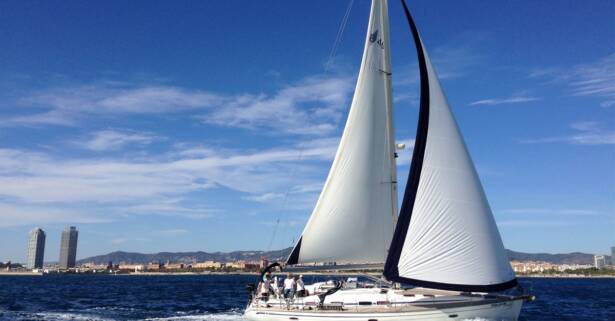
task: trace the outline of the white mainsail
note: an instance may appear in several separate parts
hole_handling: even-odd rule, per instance
[[[398,224],[391,246],[384,273],[388,280],[434,288],[468,291],[494,291],[506,289],[516,285],[516,280],[483,189],[458,127],[417,30],[404,3],[408,20],[415,39],[421,74],[421,108],[411,172],[406,189]]]
[[[370,263],[383,263],[393,234],[397,214],[396,181],[392,119],[392,106],[390,70],[388,13],[386,0],[373,0],[371,8],[368,31],[361,65],[353,99],[346,124],[338,149],[327,179],[316,205],[301,237],[287,260],[288,264],[316,262]]]

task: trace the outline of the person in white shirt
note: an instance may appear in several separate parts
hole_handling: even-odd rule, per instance
[[[297,296],[298,297],[303,297],[307,296],[307,292],[306,292],[304,283],[303,279],[303,275],[299,275],[298,279],[296,280]]]
[[[287,274],[287,277],[284,281],[284,297],[287,299],[291,299],[293,298],[296,287],[296,283],[294,278],[291,274]]]
[[[278,297],[280,296],[279,285],[278,278],[276,275],[273,279],[273,291],[276,297]]]

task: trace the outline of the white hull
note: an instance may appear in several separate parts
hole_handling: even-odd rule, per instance
[[[255,321],[297,320],[324,321],[342,320],[351,321],[379,321],[386,320],[393,321],[428,320],[432,321],[443,320],[464,320],[473,319],[505,321],[514,321],[518,319],[523,301],[532,298],[527,296],[517,296],[474,294],[421,288],[405,289],[375,288],[345,288],[326,296],[322,308],[318,308],[319,298],[315,295],[295,299],[288,303],[282,298],[275,296],[266,301],[255,297],[245,312],[245,319]],[[320,287],[327,283],[318,283],[307,287],[311,293],[323,293]]]
[[[427,308],[420,311],[415,311],[401,312],[397,311],[385,312],[361,312],[345,311],[341,312],[315,311],[298,311],[294,310],[284,311],[271,311],[271,309],[249,307],[246,311],[244,316],[246,320],[258,321],[299,320],[322,321],[332,321],[336,320],[355,321],[381,320],[394,321],[412,321],[467,320],[482,319],[502,321],[517,321],[522,304],[522,299],[492,304],[478,305],[440,309],[431,309]]]

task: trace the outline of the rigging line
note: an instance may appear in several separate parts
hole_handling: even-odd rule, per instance
[[[272,235],[267,247],[267,251],[270,251],[277,232],[277,228],[279,224],[280,220],[279,216],[276,220],[276,221]]]
[[[354,1],[355,0],[350,0],[345,13],[340,24],[335,40],[325,65],[325,72],[329,71],[335,57],[343,36],[350,14]]]
[[[349,19],[354,0],[350,0],[340,24],[337,34],[324,69],[325,73],[329,72],[333,59],[334,59],[342,39],[346,27]],[[270,251],[272,247],[275,240],[280,223],[280,216],[279,213],[272,232],[272,236],[267,247],[267,250]],[[285,193],[282,204],[281,210],[285,211],[289,195],[291,191],[289,188]],[[297,161],[299,162],[303,159],[304,149],[301,144],[299,147],[299,155]],[[290,177],[293,177],[295,172],[296,167],[293,167],[290,173]],[[339,125],[339,119],[336,123],[336,126]],[[294,247],[294,239],[292,244],[290,245]]]
[[[276,224],[275,224],[273,229],[272,236],[268,245],[267,250],[270,251],[275,240],[275,239],[280,222],[280,216],[278,213],[278,216],[276,220]],[[282,203],[281,210],[285,212],[288,199],[290,192],[291,194],[291,189],[286,189],[288,190],[284,193],[284,197]],[[303,144],[299,144],[299,154],[297,160],[297,162],[301,162],[303,158],[304,152]],[[297,167],[293,166],[289,174],[289,177],[294,177],[295,172]]]

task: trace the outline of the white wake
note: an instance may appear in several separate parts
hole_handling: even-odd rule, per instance
[[[100,316],[93,314],[66,312],[18,312],[0,311],[0,321],[32,320],[49,321],[116,321],[125,320],[124,316],[117,318]],[[243,313],[231,311],[229,312],[194,314],[180,315],[165,317],[160,317],[140,319],[132,319],[130,320],[151,321],[196,321],[243,321],[242,314]]]
[[[177,321],[189,320],[214,321],[240,321],[244,320],[241,313],[237,312],[223,312],[221,313],[209,313],[189,315],[174,316],[170,317],[152,318],[145,319],[145,321],[164,321],[168,320]]]

